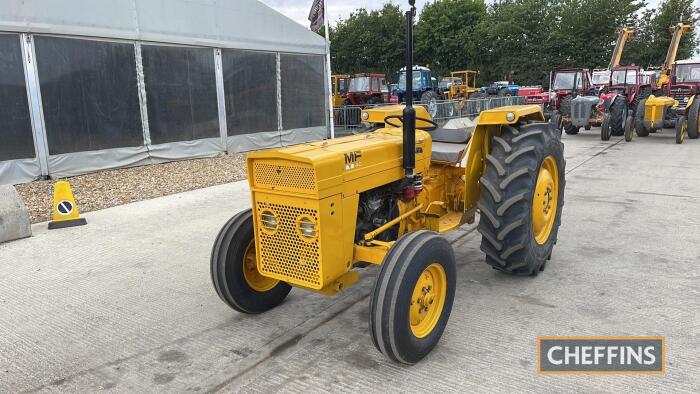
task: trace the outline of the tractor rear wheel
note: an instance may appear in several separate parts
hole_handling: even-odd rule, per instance
[[[627,119],[628,109],[627,97],[620,95],[618,95],[614,100],[609,110],[610,116],[610,127],[612,136],[620,136],[624,135],[625,125]]]
[[[212,251],[210,265],[212,282],[218,295],[225,303],[238,312],[250,314],[256,314],[264,312],[281,304],[287,296],[291,289],[290,285],[281,281],[262,276],[257,268],[256,247],[254,238],[253,219],[252,211],[249,209],[237,214],[226,223],[217,237]]]
[[[549,120],[549,122],[558,132],[560,136],[562,133],[562,119],[561,115],[557,112],[555,111],[551,116]]]
[[[646,99],[640,101],[635,112],[635,131],[638,137],[649,137],[650,130],[645,127],[644,118]]]
[[[700,138],[700,132],[699,128],[700,118],[700,96],[695,96],[694,101],[689,110],[687,116],[687,132],[688,138],[693,139]]]
[[[437,94],[433,91],[430,90],[423,93],[421,97],[421,102],[427,106],[427,110],[430,115],[433,119],[436,117],[438,111],[437,98]]]
[[[481,216],[478,229],[482,236],[481,249],[486,255],[486,262],[498,270],[517,275],[535,275],[544,268],[546,262],[550,257],[557,238],[564,201],[565,175],[564,145],[553,127],[542,122],[519,126],[502,126],[500,136],[493,136],[492,151],[486,157],[487,165],[485,173],[480,180],[481,194],[478,206]]]
[[[677,144],[681,144],[684,142],[687,135],[687,129],[688,131],[686,119],[684,116],[680,116],[676,119],[675,123],[676,141]]]
[[[641,88],[633,100],[629,108],[631,108],[634,116],[638,108],[638,105],[640,101],[645,100],[651,95],[652,91],[651,87],[650,86],[646,86]]]
[[[415,364],[428,354],[437,344],[448,322],[454,299],[456,283],[456,269],[454,252],[450,244],[442,237],[432,232],[423,230],[408,234],[402,237],[394,244],[385,257],[370,298],[369,328],[375,347],[389,359],[406,364]]]
[[[604,141],[609,141],[611,137],[611,125],[610,127],[611,116],[608,112],[604,116],[601,126],[601,140]]]

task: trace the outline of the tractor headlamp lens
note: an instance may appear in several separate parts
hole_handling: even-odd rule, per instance
[[[276,230],[278,223],[277,224],[277,219],[273,212],[269,211],[264,211],[261,215],[261,221],[262,225],[265,229],[273,231]]]
[[[315,238],[317,234],[316,225],[310,218],[304,217],[299,222],[299,230],[302,236],[309,238]]]
[[[362,119],[364,120],[368,120],[369,118],[369,113],[365,112],[363,112],[362,115]]]
[[[515,120],[515,114],[511,112],[508,112],[506,116],[507,121],[511,122]]]

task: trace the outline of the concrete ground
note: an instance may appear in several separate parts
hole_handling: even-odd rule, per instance
[[[558,246],[545,272],[537,277],[521,278],[500,274],[483,263],[479,234],[467,227],[450,236],[458,256],[458,288],[451,318],[440,345],[420,364],[410,367],[390,363],[373,348],[367,326],[368,303],[376,269],[368,269],[360,283],[332,299],[294,288],[285,304],[261,316],[244,316],[229,309],[218,298],[211,286],[208,267],[211,244],[218,230],[232,214],[249,206],[246,183],[235,183],[88,213],[88,226],[49,232],[44,224],[34,225],[34,237],[0,246],[0,392],[30,391],[51,392],[208,392],[470,392],[700,392],[700,273],[700,164],[700,140],[677,145],[671,132],[627,143],[618,139],[602,143],[596,130],[565,137],[568,164],[566,203]],[[667,372],[666,376],[596,375],[536,376],[536,341],[538,335],[663,335],[667,337]]]

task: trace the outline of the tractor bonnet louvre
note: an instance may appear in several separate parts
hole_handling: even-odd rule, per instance
[[[256,161],[253,166],[254,185],[260,187],[278,189],[285,189],[289,191],[297,191],[316,192],[316,179],[313,167],[291,162],[258,162]]]

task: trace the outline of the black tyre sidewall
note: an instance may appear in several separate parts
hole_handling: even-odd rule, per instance
[[[635,112],[635,131],[638,137],[649,137],[649,130],[645,127],[644,122],[644,113],[645,109],[646,99],[639,101],[637,109]]]
[[[432,232],[422,231],[404,236],[408,238],[406,242],[394,244],[395,251],[387,255],[373,292],[370,304],[370,328],[375,346],[391,359],[406,364],[414,364],[429,354],[439,341],[448,322],[453,304],[456,286],[456,270],[454,252],[448,241]],[[432,332],[423,338],[417,338],[410,329],[410,304],[413,292],[418,279],[425,269],[433,263],[440,264],[445,272],[447,283],[445,303],[438,321]],[[381,338],[375,335],[376,324],[381,324]],[[386,354],[379,345],[380,340],[384,346]],[[381,310],[377,309],[381,303]]]
[[[611,137],[610,124],[610,115],[606,114],[604,117],[601,127],[601,140],[604,141],[609,141]]]
[[[700,96],[696,96],[693,103],[688,111],[687,118],[687,134],[688,138],[693,139],[700,138],[700,133],[698,121],[698,116],[700,116]]]
[[[281,281],[271,290],[264,292],[259,292],[251,288],[245,279],[243,272],[243,262],[247,247],[254,238],[252,211],[249,209],[236,215],[224,226],[215,243],[211,261],[212,278],[218,294],[223,301],[237,311],[250,314],[262,313],[279,305],[286,297],[291,289],[290,285]]]
[[[610,132],[611,136],[620,136],[624,134],[624,123],[627,117],[627,100],[625,96],[620,95],[615,98],[612,104],[609,111],[610,117]]]

